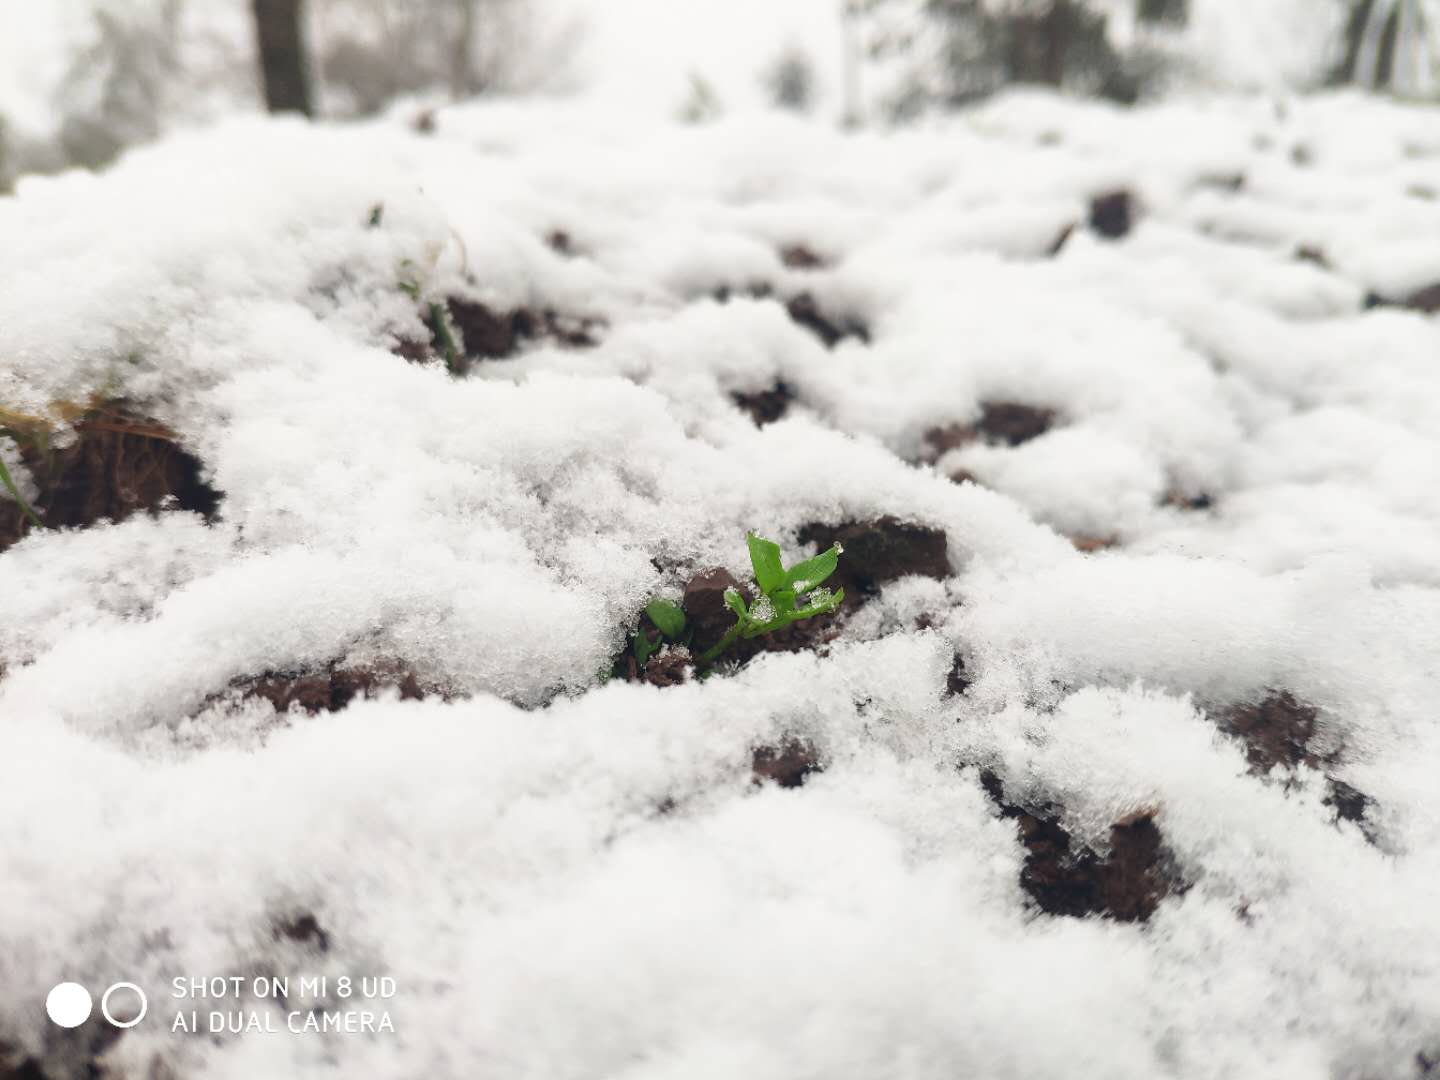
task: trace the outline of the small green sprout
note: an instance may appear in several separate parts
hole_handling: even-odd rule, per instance
[[[844,589],[833,592],[821,586],[836,570],[842,549],[838,543],[826,550],[787,569],[783,567],[779,545],[750,533],[746,536],[759,595],[749,607],[736,589],[727,589],[724,595],[725,603],[737,617],[737,622],[718,643],[699,657],[701,666],[710,664],[738,639],[754,639],[797,622],[835,611],[844,599]],[[796,606],[803,599],[803,606]]]
[[[44,525],[24,498],[5,464],[3,459],[0,459],[0,484],[18,504],[23,515],[37,528],[44,529]]]
[[[655,598],[645,607],[645,614],[661,635],[662,641],[679,642],[685,637],[686,620],[682,609],[673,602],[660,598]],[[660,649],[661,643],[653,642],[645,629],[641,627],[634,635],[634,647],[637,664],[643,668],[651,656]]]

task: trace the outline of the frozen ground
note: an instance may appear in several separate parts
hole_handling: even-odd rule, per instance
[[[1178,104],[1130,113],[1017,95],[939,127],[855,137],[782,119],[652,127],[575,106],[484,106],[441,112],[430,135],[393,123],[308,130],[296,122],[244,120],[133,153],[107,174],[25,180],[0,211],[0,402],[12,427],[100,400],[175,433],[222,498],[211,523],[182,509],[27,537],[0,555],[0,1043],[53,1079],[102,1063],[108,1076],[585,1078],[1414,1077],[1440,1058],[1440,661],[1440,322],[1400,303],[1440,280],[1440,137],[1431,112],[1347,97]],[[845,610],[835,640],[669,688],[604,679],[646,601],[712,566],[744,574],[747,528],[802,554],[801,529],[888,516],[944,533],[950,574],[892,579]],[[305,1036],[172,1034],[174,975],[393,975],[393,1034]],[[447,300],[560,324],[458,379],[423,353],[427,304]],[[51,1027],[38,1005],[60,979],[145,986],[152,1014],[115,1042]],[[358,697],[338,712],[276,714],[256,677],[399,669],[427,698]],[[801,747],[816,766],[798,787],[755,781],[756,752]],[[16,441],[0,449],[32,499],[45,485]],[[768,393],[784,416],[759,427],[734,397]],[[1005,414],[1031,425],[1008,440],[992,419]]]

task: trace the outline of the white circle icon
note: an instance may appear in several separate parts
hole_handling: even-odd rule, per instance
[[[101,1005],[101,1013],[109,1023],[118,1028],[131,1028],[138,1024],[144,1017],[148,1009],[148,1001],[143,991],[136,984],[129,982],[117,982],[109,987],[102,996]],[[135,994],[139,1002],[139,1011],[132,1018],[123,1021],[115,1018],[110,1011],[109,1005],[111,997],[117,990],[128,990]]]
[[[93,1008],[92,998],[86,987],[74,982],[62,982],[53,987],[46,998],[46,1011],[52,1022],[63,1028],[74,1028],[84,1023],[89,1017]]]

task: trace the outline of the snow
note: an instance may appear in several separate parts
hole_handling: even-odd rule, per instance
[[[0,812],[0,1040],[41,1055],[52,1037],[37,1004],[56,982],[134,980],[151,992],[152,1016],[105,1052],[106,1068],[183,1076],[814,1077],[1404,1076],[1440,1048],[1440,799],[1433,781],[1440,626],[1439,322],[1418,312],[1363,305],[1440,279],[1437,204],[1412,190],[1440,184],[1431,113],[1358,96],[1194,99],[1130,112],[1022,93],[890,135],[752,115],[691,127],[571,103],[496,103],[441,110],[431,137],[395,118],[339,127],[241,118],[132,152],[107,173],[24,178],[0,207],[0,402],[31,414],[96,395],[138,402],[198,456],[224,500],[216,524],[180,512],[28,537],[0,556]],[[754,529],[802,559],[801,527],[887,515],[944,531],[952,576],[892,581],[851,617],[827,653],[764,654],[735,671],[662,689],[600,679],[649,599],[716,565],[748,578],[744,536]],[[1098,851],[1126,815],[1151,811],[1184,883],[1144,924],[1040,914],[1019,885],[1026,849],[979,785],[982,768]],[[172,1035],[171,977],[238,973],[394,976],[393,1035],[302,1037]],[[407,282],[429,299],[456,296],[602,319],[594,349],[539,343],[460,379],[390,351],[424,332]],[[1257,776],[1214,716],[1277,689],[1314,706],[1328,773],[1372,797],[1364,825],[1334,821],[1319,768]],[[399,659],[440,695],[355,701],[336,714],[280,717],[230,690],[249,675]],[[1014,448],[976,441],[919,464],[931,427],[969,423],[995,401],[1055,409],[1053,429]],[[752,750],[803,739],[826,766],[793,791],[751,782]],[[777,302],[802,291],[870,332],[826,347]],[[1091,198],[1120,187],[1135,193],[1135,230],[1109,241],[1083,227]],[[760,428],[730,400],[782,381],[796,393],[786,418]],[[325,953],[274,931],[303,911],[326,928]],[[778,251],[798,242],[833,264],[793,270]],[[957,651],[973,685],[945,693]],[[1180,510],[1169,494],[1210,496],[1210,509]],[[574,257],[544,244],[557,227],[572,236]],[[1087,556],[1068,537],[1117,541]]]

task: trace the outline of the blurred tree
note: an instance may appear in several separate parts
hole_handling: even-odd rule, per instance
[[[308,68],[303,39],[301,0],[252,0],[259,62],[266,105],[270,112],[296,111],[308,116],[313,114]]]
[[[808,112],[813,103],[815,79],[814,65],[809,56],[797,47],[789,46],[779,55],[765,75],[765,82],[772,103],[779,108],[800,112]]]
[[[1405,97],[1433,97],[1437,89],[1437,61],[1440,57],[1440,4],[1433,0],[1356,0],[1346,27],[1345,55],[1338,76],[1339,81],[1353,82],[1370,89],[1388,88]]]
[[[1189,0],[1137,0],[1136,19],[1142,23],[1183,25],[1188,19],[1189,11]]]
[[[126,146],[156,137],[160,130],[160,119],[174,90],[173,75],[179,66],[179,26],[183,0],[167,0],[144,7],[119,3],[99,3],[93,10],[95,38],[75,57],[60,84],[57,95],[60,114],[59,140],[64,161],[93,168],[109,162]]]

